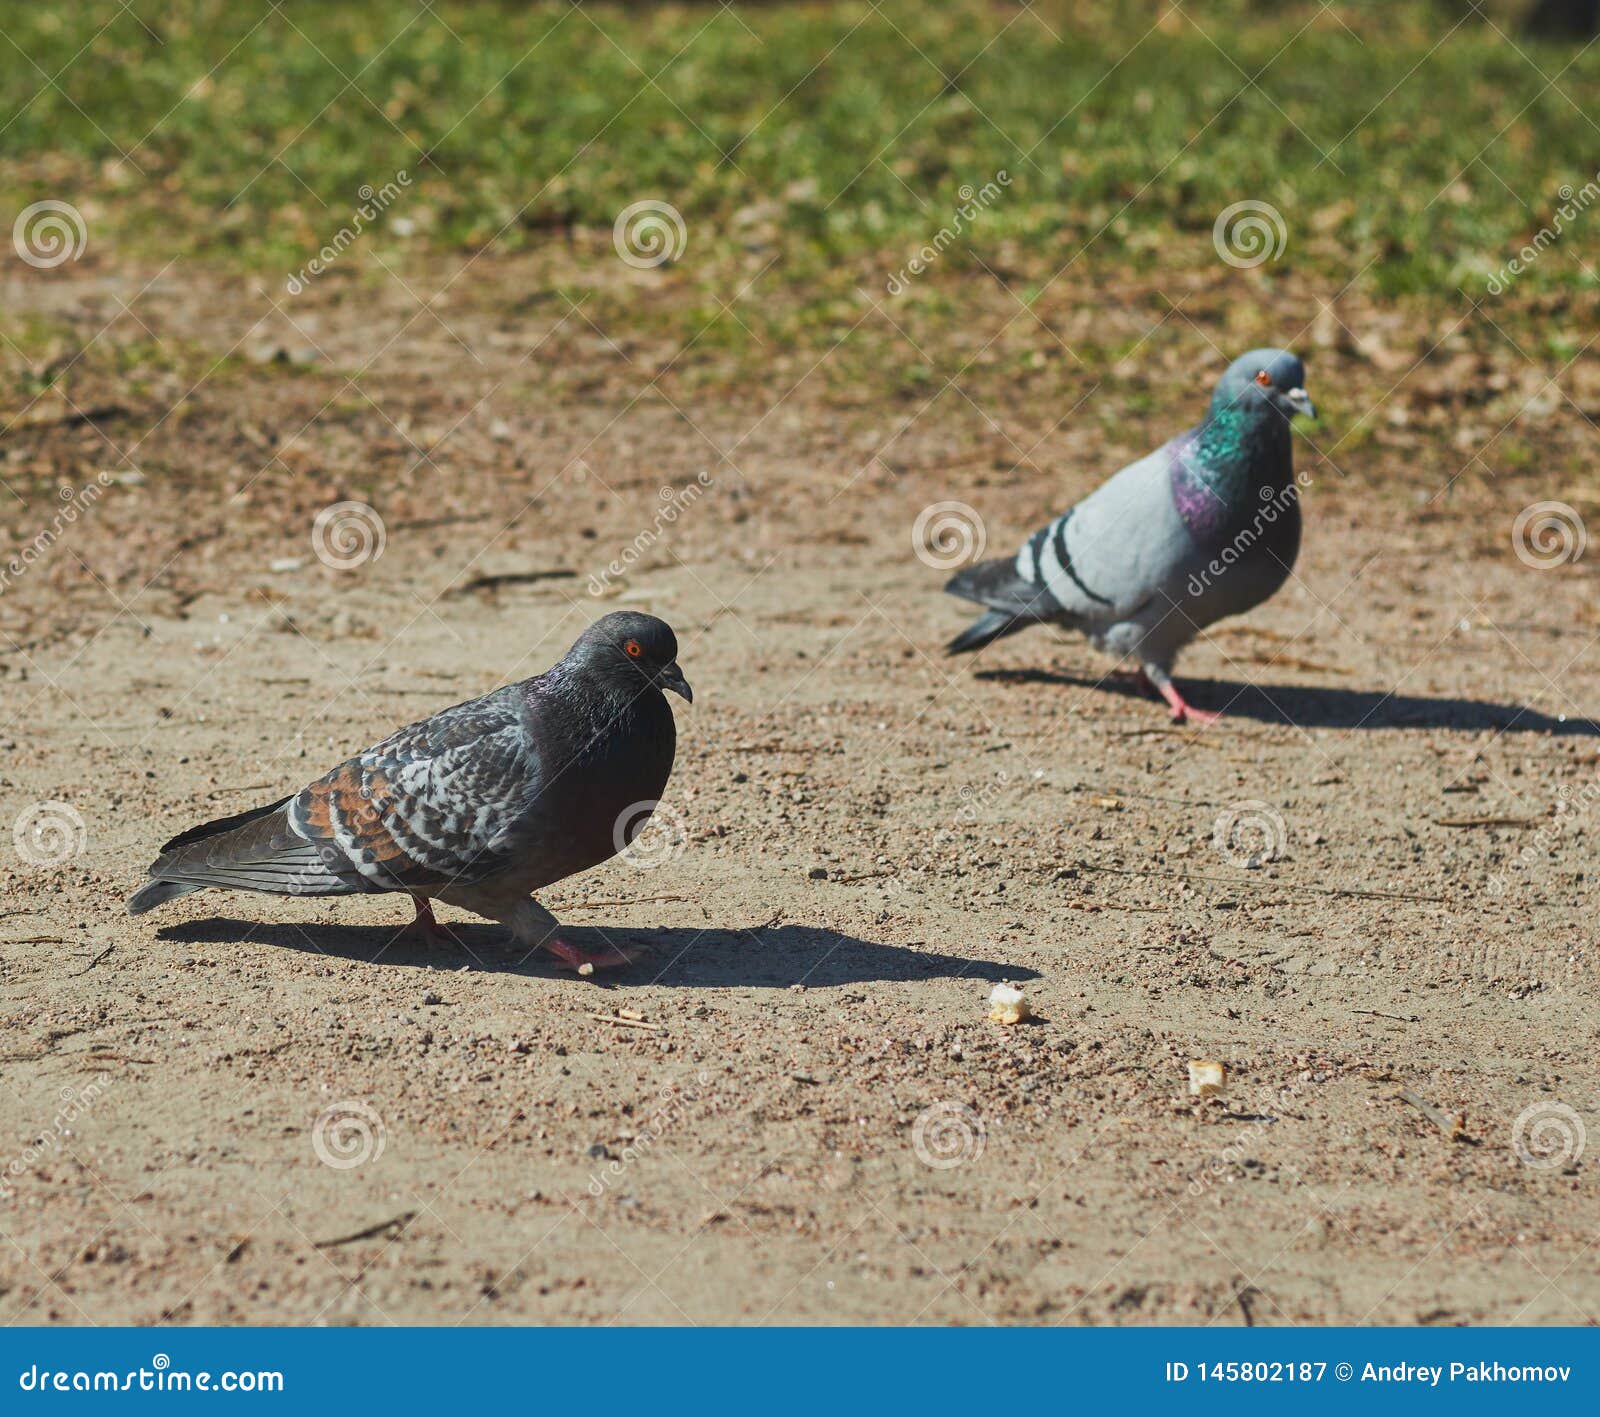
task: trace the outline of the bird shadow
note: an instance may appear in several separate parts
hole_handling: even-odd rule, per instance
[[[800,925],[770,925],[743,929],[561,927],[560,938],[582,951],[602,951],[608,946],[641,948],[634,964],[600,972],[594,978],[621,985],[649,984],[682,987],[822,987],[872,982],[917,982],[940,978],[966,978],[990,982],[1036,979],[1039,972],[1027,966],[863,940],[822,928]],[[164,927],[157,936],[164,941],[192,944],[255,943],[397,968],[462,968],[532,977],[571,976],[545,952],[516,945],[501,926],[452,922],[449,927],[457,943],[432,944],[407,928],[365,925],[261,923],[225,917],[210,917]]]
[[[1428,697],[1326,686],[1263,685],[1184,677],[1179,681],[1186,698],[1197,708],[1222,712],[1228,717],[1307,728],[1379,729],[1384,728],[1421,728],[1541,733],[1556,736],[1600,736],[1600,725],[1587,718],[1555,718],[1526,706],[1455,697]],[[1100,680],[1041,669],[996,669],[977,672],[976,678],[1009,684],[1043,684],[1090,689],[1148,701],[1154,714],[1163,708],[1127,675]]]

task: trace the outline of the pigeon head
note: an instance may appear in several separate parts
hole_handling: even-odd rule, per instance
[[[1300,359],[1286,349],[1262,348],[1245,353],[1230,365],[1216,386],[1210,406],[1213,416],[1231,410],[1250,412],[1275,411],[1287,421],[1299,412],[1315,418],[1315,408],[1305,388],[1305,369]]]
[[[612,612],[590,626],[577,640],[567,658],[575,665],[635,693],[640,679],[660,690],[671,690],[692,703],[692,691],[676,662],[677,640],[671,628],[659,618],[638,612]]]

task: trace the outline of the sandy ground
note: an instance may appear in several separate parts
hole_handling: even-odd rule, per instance
[[[735,397],[656,381],[660,365],[552,312],[498,313],[490,293],[374,353],[414,310],[399,293],[308,306],[305,365],[88,375],[63,404],[14,398],[4,450],[10,541],[22,544],[103,469],[104,492],[0,598],[4,853],[0,878],[0,1320],[11,1323],[1576,1323],[1600,1320],[1596,1167],[1595,843],[1596,561],[1533,569],[1512,553],[1512,520],[1541,497],[1586,503],[1559,474],[1496,483],[1428,423],[1429,379],[1387,371],[1336,343],[1306,350],[1325,423],[1308,431],[1308,539],[1295,581],[1271,604],[1192,649],[1179,677],[1224,724],[1179,730],[1083,644],[1036,631],[959,662],[937,652],[965,618],[910,546],[917,512],[946,497],[971,503],[998,550],[1193,414],[1221,363],[1185,324],[1133,303],[1105,316],[1188,372],[1152,380],[1153,407],[1121,416],[1128,378],[1074,370],[888,409],[839,408],[787,370]],[[545,900],[577,928],[646,945],[646,960],[598,983],[572,978],[457,913],[462,949],[431,952],[405,931],[407,904],[201,894],[134,921],[121,908],[158,842],[183,826],[283,794],[403,722],[547,665],[603,607],[648,607],[675,624],[694,689],[655,853],[566,882]],[[259,299],[194,283],[102,269],[27,286],[25,299],[90,338],[126,303],[156,335],[217,353],[260,344]],[[382,556],[338,571],[311,553],[315,512],[346,498],[371,502],[386,524]],[[67,830],[56,860],[30,863],[8,837],[42,813]],[[1022,984],[1037,1020],[1008,1030],[984,1019],[997,980]],[[1413,413],[1343,453],[1339,425],[1383,400]],[[651,526],[662,534],[601,600],[587,582]],[[1591,433],[1577,407],[1554,407],[1532,434],[1557,450]],[[1225,1061],[1227,1093],[1191,1100],[1186,1062]],[[711,484],[667,527],[657,510],[705,470]],[[1093,385],[1093,413],[1060,420]]]

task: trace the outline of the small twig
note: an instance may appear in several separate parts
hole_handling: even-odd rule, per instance
[[[1241,1312],[1246,1327],[1254,1327],[1255,1323],[1250,1301],[1260,1293],[1254,1286],[1246,1284],[1236,1289],[1233,1297]]]
[[[1107,909],[1129,912],[1164,912],[1168,907],[1132,905],[1106,901],[1089,901],[1076,899],[1066,902],[1068,908],[1091,912]]]
[[[1377,1017],[1410,1024],[1418,1023],[1419,1019],[1416,1015],[1402,1016],[1377,1010],[1363,1009],[1355,1009],[1350,1012],[1357,1015]]]
[[[1526,828],[1538,825],[1537,819],[1484,816],[1456,818],[1435,819],[1435,824],[1450,828],[1472,828],[1495,827]]]
[[[595,1021],[624,1027],[639,1028],[655,1031],[664,1031],[664,1026],[641,1019],[628,1018],[617,1015],[606,1015],[591,1012],[586,1016]]]
[[[1408,1086],[1402,1086],[1396,1095],[1398,1099],[1419,1111],[1439,1129],[1450,1141],[1467,1141],[1464,1114],[1444,1112],[1423,1098]]]
[[[1115,731],[1111,736],[1119,738],[1129,738],[1154,735],[1179,736],[1189,739],[1194,746],[1201,746],[1209,748],[1220,748],[1221,744],[1204,740],[1198,731],[1190,730],[1177,726],[1163,727],[1152,726],[1136,729]]]
[[[1242,886],[1260,890],[1271,889],[1303,891],[1326,896],[1345,898],[1379,899],[1414,902],[1448,904],[1449,900],[1444,897],[1417,894],[1375,891],[1352,888],[1322,887],[1304,884],[1272,881],[1256,882],[1245,877],[1233,878],[1193,873],[1156,872],[1115,867],[1079,861],[1076,865],[1078,869],[1167,881],[1176,880],[1205,882],[1233,887]]]
[[[393,530],[421,530],[453,525],[471,524],[488,520],[495,514],[489,513],[448,515],[433,518],[411,519],[393,524]]]
[[[831,878],[831,884],[851,884],[874,879],[879,879],[893,876],[895,872],[888,870],[881,870],[849,876]]]
[[[1155,802],[1187,808],[1197,807],[1206,808],[1215,808],[1227,805],[1220,801],[1196,798],[1183,798],[1142,793],[1119,788],[1104,788],[1092,786],[1086,782],[1065,787],[1067,792],[1086,792],[1096,795],[1117,797]]]
[[[445,598],[462,596],[477,591],[496,591],[502,587],[529,584],[555,579],[570,579],[576,577],[577,572],[569,569],[552,569],[538,571],[480,575],[461,585],[445,591]]]
[[[115,947],[114,943],[108,945],[85,966],[67,977],[78,977],[91,971],[101,962],[112,953]]]
[[[51,427],[67,427],[104,422],[133,415],[134,410],[122,404],[106,404],[56,413],[46,413],[25,417],[18,422],[18,428],[30,430]]]
[[[347,1235],[314,1243],[314,1248],[323,1249],[335,1247],[375,1237],[387,1231],[394,1231],[396,1237],[418,1213],[414,1210],[404,1212],[397,1216]]]
[[[593,900],[568,903],[562,903],[558,906],[563,911],[634,905],[649,903],[683,902],[688,899],[677,894],[660,895],[618,900]]]

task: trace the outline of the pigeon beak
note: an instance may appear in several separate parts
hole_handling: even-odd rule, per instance
[[[680,695],[688,702],[692,704],[693,700],[692,690],[677,663],[673,662],[661,671],[657,679],[658,686],[664,690],[670,690]]]
[[[1305,389],[1301,387],[1288,390],[1285,397],[1295,412],[1304,414],[1314,419],[1317,415],[1315,407],[1313,402]]]

